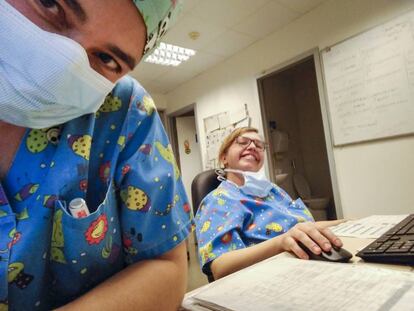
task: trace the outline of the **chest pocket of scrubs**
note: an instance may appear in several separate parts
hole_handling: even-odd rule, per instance
[[[64,297],[66,301],[62,301],[58,303],[65,303],[81,295],[123,268],[121,232],[117,209],[118,209],[116,192],[112,181],[108,188],[105,199],[94,212],[84,218],[73,218],[65,208],[65,203],[61,201],[56,201],[50,252],[51,277],[52,281],[51,290],[53,296]]]

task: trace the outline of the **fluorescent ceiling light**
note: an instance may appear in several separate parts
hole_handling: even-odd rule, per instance
[[[145,62],[157,64],[167,66],[177,66],[186,61],[191,57],[195,55],[196,51],[189,49],[161,42],[158,48],[154,50],[154,52],[148,56],[145,60]]]

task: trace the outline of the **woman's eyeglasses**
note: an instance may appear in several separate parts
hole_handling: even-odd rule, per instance
[[[242,136],[238,136],[235,140],[235,142],[244,148],[247,148],[253,142],[254,142],[255,147],[261,151],[264,151],[266,147],[267,143],[266,143],[263,141],[256,139],[251,139],[247,137]]]

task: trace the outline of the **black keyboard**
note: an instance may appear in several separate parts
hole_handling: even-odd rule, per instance
[[[356,255],[362,258],[366,261],[385,263],[406,264],[414,264],[414,214],[411,214],[366,247],[357,253]]]

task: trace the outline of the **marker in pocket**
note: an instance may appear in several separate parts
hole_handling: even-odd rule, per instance
[[[90,213],[88,208],[84,199],[80,198],[76,198],[71,201],[69,205],[69,210],[71,214],[74,218],[82,218],[87,217]]]

